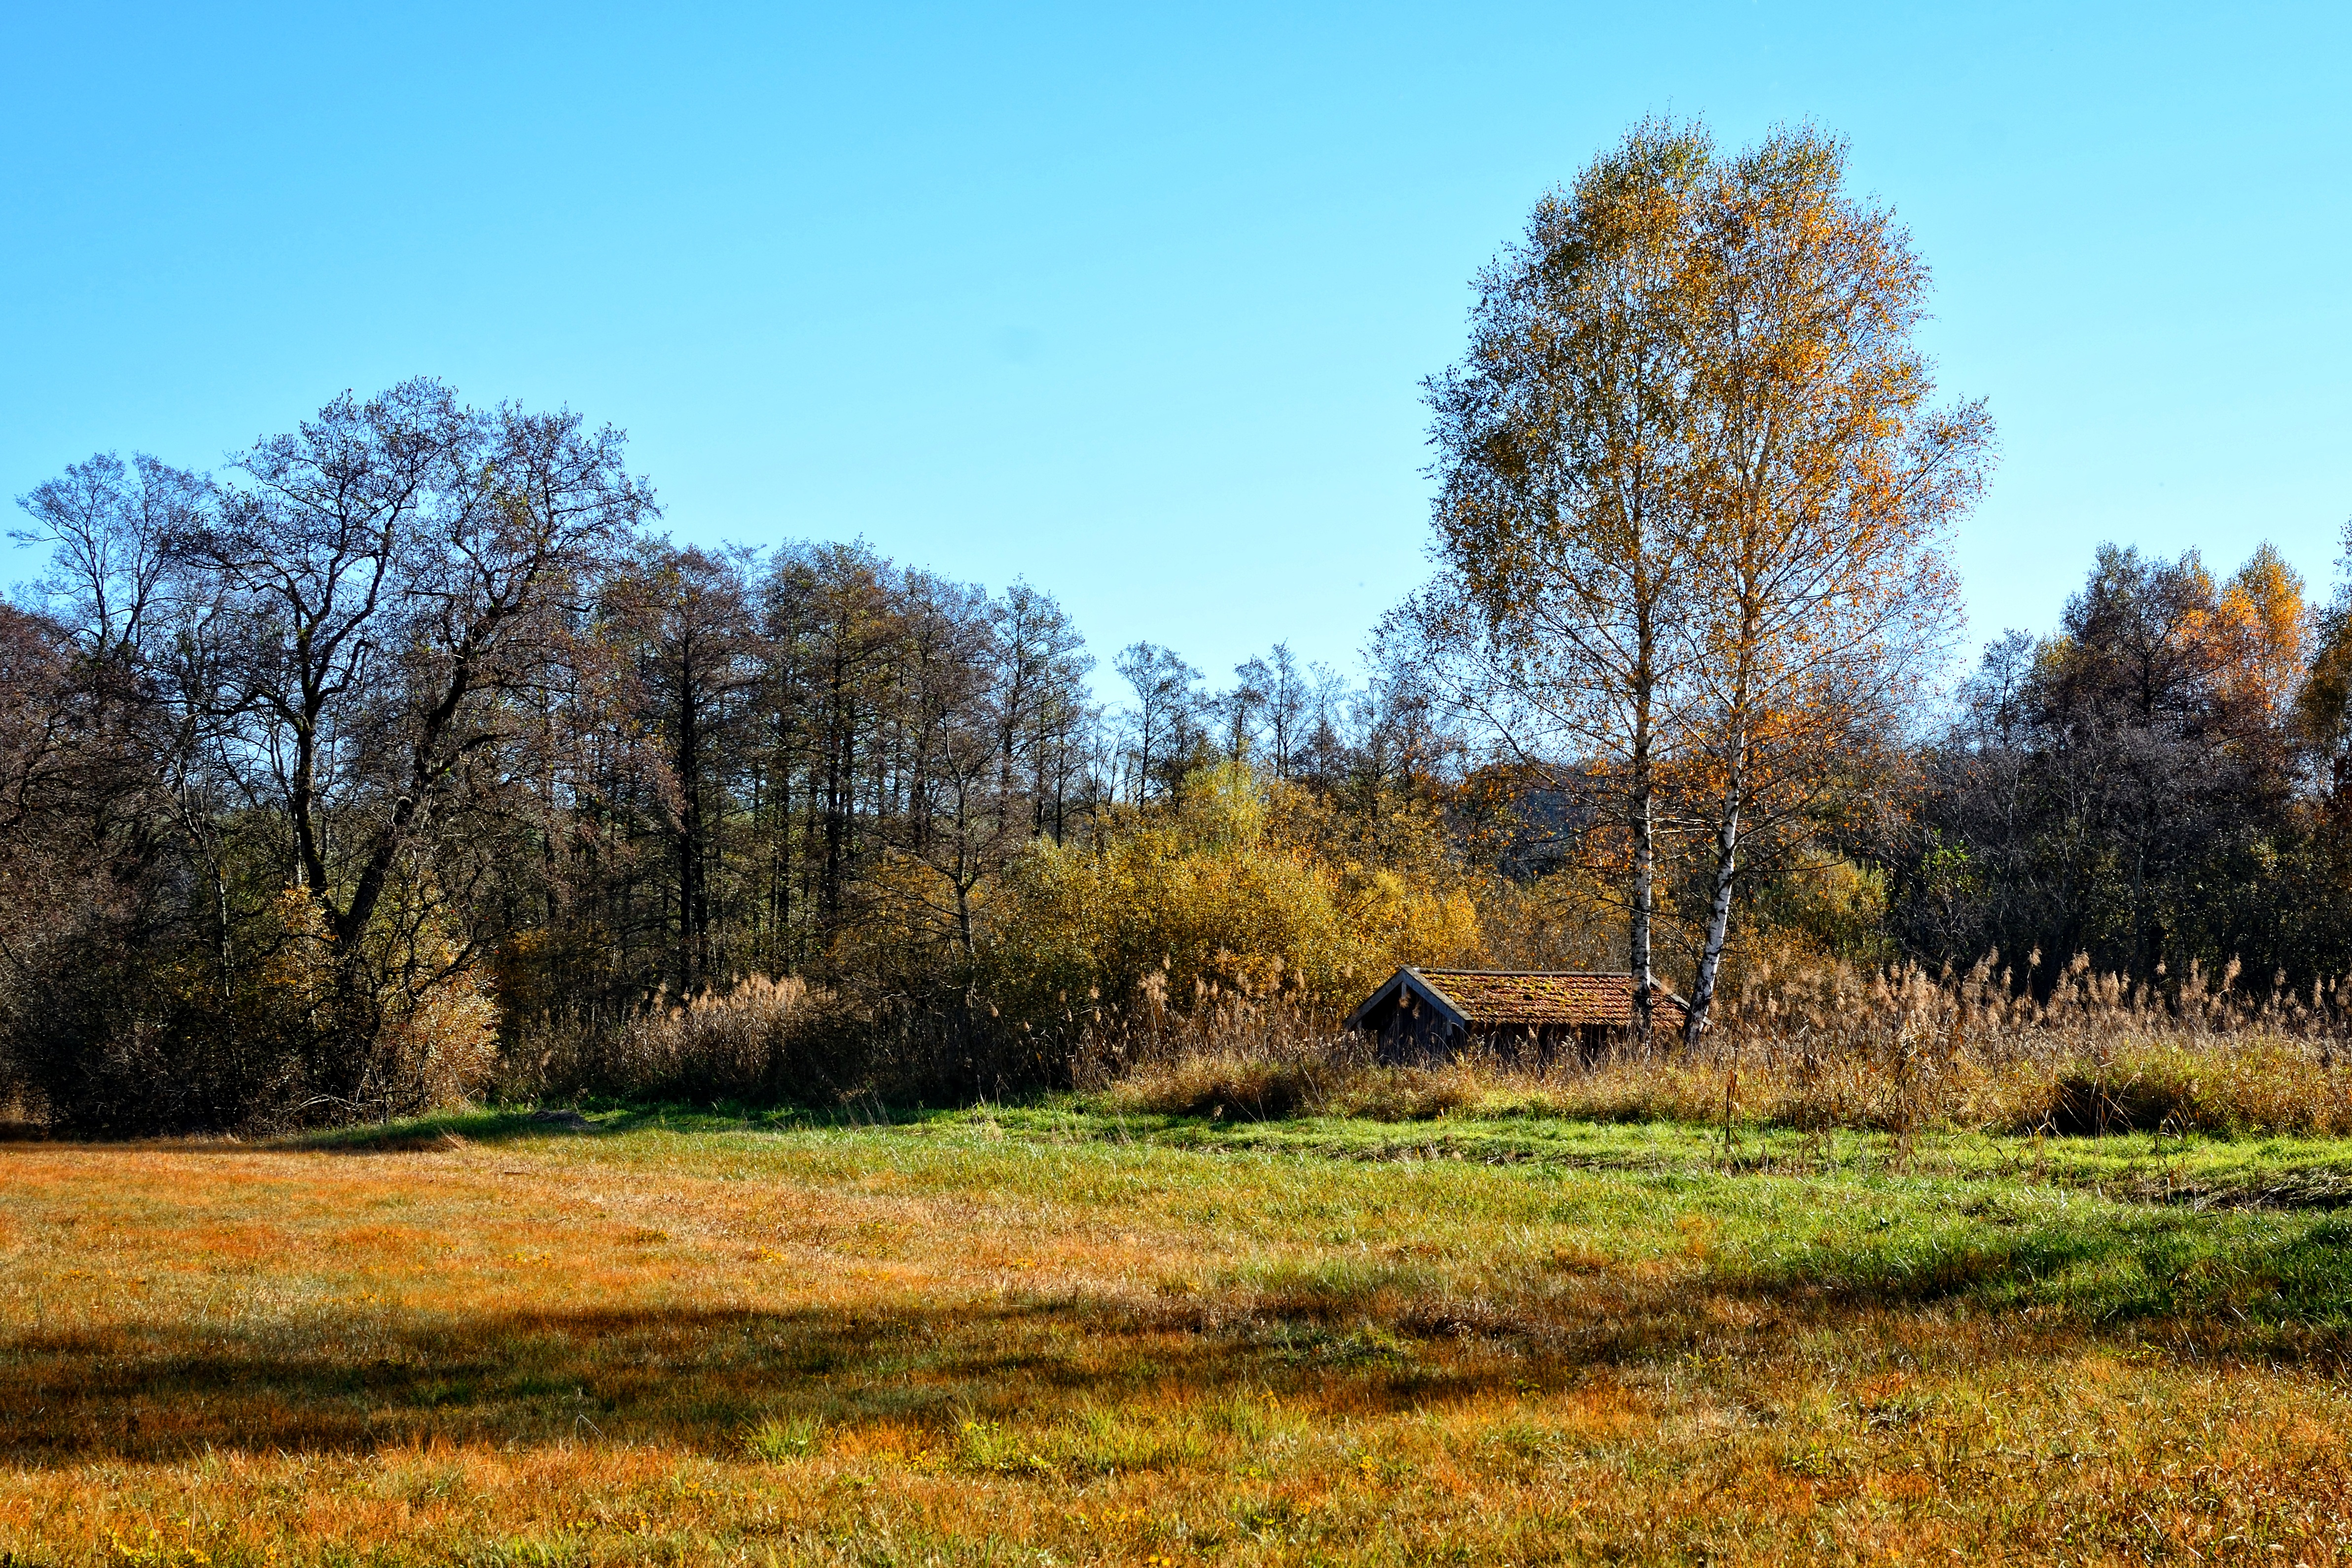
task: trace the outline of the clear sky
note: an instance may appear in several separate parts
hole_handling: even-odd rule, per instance
[[[1347,667],[1379,614],[1422,575],[1429,487],[1418,383],[1460,350],[1473,271],[1520,226],[1531,204],[1646,112],[1702,116],[1727,143],[1802,117],[1851,137],[1858,185],[1894,204],[1937,274],[1931,345],[1949,392],[1989,398],[2006,453],[1989,500],[1959,539],[1974,637],[2051,624],[2103,539],[2234,563],[2265,536],[2324,585],[2352,499],[2352,7],[2131,5],[996,7],[43,5],[0,4],[0,497],[103,447],[204,467],[334,395],[431,373],[474,398],[566,405],[625,427],[681,540],[863,538],[888,555],[995,586],[1023,575],[1063,599],[1101,658],[1137,637],[1173,645],[1215,678],[1273,640]]]

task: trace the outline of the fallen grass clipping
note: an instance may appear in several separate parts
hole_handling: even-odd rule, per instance
[[[1751,1134],[1727,1150],[1719,1129],[1457,1112],[1419,1125],[1333,1118],[1240,1125],[1077,1103],[853,1126],[626,1113],[581,1121],[462,1116],[279,1146],[0,1144],[0,1551],[10,1564],[436,1563],[2250,1562],[2315,1564],[2352,1560],[2352,1210],[2336,1211],[2352,1146],[2316,1142]]]

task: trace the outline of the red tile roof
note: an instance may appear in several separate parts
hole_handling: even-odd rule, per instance
[[[1416,970],[1417,978],[1449,1002],[1474,1026],[1533,1025],[1591,1025],[1632,1026],[1633,1018],[1633,977],[1626,973]],[[1655,1023],[1679,1027],[1685,1015],[1680,1001],[1662,989],[1654,997],[1653,1016]]]

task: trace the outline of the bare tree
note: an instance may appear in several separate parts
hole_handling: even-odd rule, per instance
[[[610,634],[624,638],[637,678],[636,704],[665,743],[658,805],[670,842],[676,940],[670,972],[680,994],[691,994],[728,969],[719,948],[726,922],[714,920],[714,861],[724,854],[724,828],[735,759],[750,713],[749,696],[760,680],[763,652],[743,557],[740,553],[646,542],[604,588]]]
[[[991,611],[996,630],[1002,758],[1005,774],[999,790],[1012,799],[1024,783],[1031,805],[1030,834],[1063,837],[1072,796],[1087,766],[1086,731],[1097,716],[1085,693],[1084,679],[1094,665],[1075,626],[1052,596],[1023,582],[1015,582]]]
[[[1195,685],[1201,673],[1171,651],[1146,642],[1138,642],[1122,650],[1113,666],[1135,692],[1136,705],[1131,716],[1134,772],[1133,798],[1139,802],[1149,796],[1158,773],[1178,771],[1194,729],[1200,697]]]
[[[1310,697],[1306,679],[1286,642],[1276,642],[1263,660],[1252,659],[1247,666],[1254,682],[1265,695],[1264,708],[1272,770],[1278,779],[1291,776],[1302,741],[1302,728]]]
[[[1236,685],[1214,698],[1213,706],[1222,723],[1227,760],[1236,763],[1250,760],[1255,748],[1259,718],[1269,705],[1265,682],[1270,673],[1261,660],[1254,658],[1235,667]]]
[[[113,454],[98,454],[19,499],[19,506],[35,521],[33,528],[11,531],[12,539],[49,548],[49,566],[38,588],[61,609],[91,659],[118,663],[144,644],[163,589],[170,542],[195,526],[210,500],[209,485],[201,477],[169,467],[142,453],[128,466]]]
[[[238,777],[271,781],[267,795],[285,825],[292,879],[318,907],[338,958],[342,1020],[312,1070],[322,1095],[347,1097],[375,1089],[367,1047],[382,1017],[383,984],[415,995],[471,965],[474,942],[461,937],[449,957],[427,956],[426,929],[465,907],[467,888],[447,879],[481,875],[482,862],[435,852],[456,846],[455,823],[501,782],[496,753],[513,731],[507,699],[528,686],[553,645],[550,626],[601,553],[652,511],[650,492],[622,468],[618,432],[586,432],[574,416],[467,410],[440,384],[417,380],[364,402],[341,397],[292,434],[265,439],[238,460],[216,514],[173,540],[173,565],[192,698]]]

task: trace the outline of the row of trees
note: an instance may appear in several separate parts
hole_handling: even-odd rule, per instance
[[[440,384],[417,381],[364,403],[341,398],[294,434],[259,443],[222,480],[100,456],[24,498],[35,537],[53,550],[45,615],[11,609],[11,975],[13,1055],[47,1104],[151,1114],[155,1085],[179,1086],[164,1118],[217,1122],[257,1102],[351,1110],[417,1100],[488,1049],[493,991],[510,1012],[692,991],[751,972],[817,968],[848,933],[891,919],[974,951],[972,896],[1029,837],[1060,833],[1093,796],[1093,723],[1079,640],[1052,600],[1022,585],[995,597],[839,546],[787,550],[766,561],[672,546],[646,533],[651,492],[622,466],[618,436],[566,417],[466,409]],[[905,871],[887,885],[928,918],[876,907],[884,860]]]
[[[0,772],[0,1063],[16,1097],[80,1126],[231,1125],[256,1115],[328,1119],[425,1103],[475,1079],[518,1028],[559,1014],[611,1016],[762,974],[802,974],[855,992],[870,1011],[916,1013],[966,1062],[1003,1043],[1001,899],[1014,864],[1046,845],[1104,846],[1118,821],[1175,807],[1188,779],[1219,764],[1341,788],[1378,707],[1277,647],[1215,694],[1175,655],[1140,644],[1119,656],[1137,700],[1108,720],[1087,684],[1093,659],[1053,598],[1022,583],[997,594],[894,564],[858,545],[791,545],[767,555],[676,546],[654,533],[651,489],[625,467],[619,436],[566,416],[466,407],[443,385],[420,380],[364,401],[346,396],[211,476],[100,455],[22,498],[27,540],[50,552],[36,592],[0,611],[7,698]],[[1056,1005],[1099,984],[1057,958]]]
[[[2352,962],[2352,851],[2345,670],[2352,642],[2346,599],[2314,607],[2295,575],[2266,544],[2220,583],[2193,552],[2170,563],[2108,547],[2049,638],[2013,631],[1992,644],[1959,694],[1952,726],[1923,750],[1912,830],[1882,851],[1898,878],[1895,933],[1908,950],[1959,963],[1996,949],[2019,958],[2087,955],[2102,968],[2154,983],[2242,963],[2265,983],[2307,984]]]
[[[856,1039],[905,1041],[890,1085],[919,1092],[1051,1080],[1106,1031],[1275,992],[1328,1019],[1400,962],[1624,969],[1687,992],[1696,1031],[1733,968],[1837,959],[1971,963],[1998,951],[2043,984],[2076,952],[2157,987],[2231,966],[2297,986],[2352,966],[2352,598],[2320,607],[2267,548],[2218,583],[2200,563],[2105,552],[2054,635],[1997,641],[1938,724],[1920,721],[1957,622],[1945,541],[1984,482],[1991,436],[1981,407],[1940,405],[1915,342],[1927,272],[1887,212],[1846,195],[1843,147],[1801,129],[1727,157],[1693,127],[1645,123],[1536,211],[1526,236],[1482,276],[1467,353],[1433,382],[1437,575],[1378,629],[1370,680],[1354,686],[1276,645],[1213,691],[1176,651],[1139,643],[1116,655],[1099,702],[1092,656],[1052,597],[1023,583],[993,594],[835,543],[751,552],[672,544],[616,434],[562,415],[469,407],[432,381],[335,403],[210,475],[98,456],[20,499],[48,574],[0,618],[0,1099],[84,1130],[284,1123],[409,1109],[466,1091],[549,1030],[582,1032],[754,977],[801,976],[835,1000]],[[801,1081],[881,1083],[864,1065]]]
[[[218,1121],[256,1101],[346,1109],[383,1099],[394,1079],[428,1087],[486,1049],[488,1008],[467,981],[480,954],[467,913],[489,889],[522,816],[530,706],[562,682],[561,628],[584,574],[648,512],[647,492],[620,467],[617,438],[568,418],[465,410],[440,387],[415,383],[366,405],[341,399],[297,433],[260,442],[218,483],[154,462],[92,458],[24,499],[37,537],[52,547],[56,619],[11,616],[24,660],[10,784],[18,810],[8,862],[13,1059],[50,1105],[102,1107],[170,1100],[165,1120]]]

